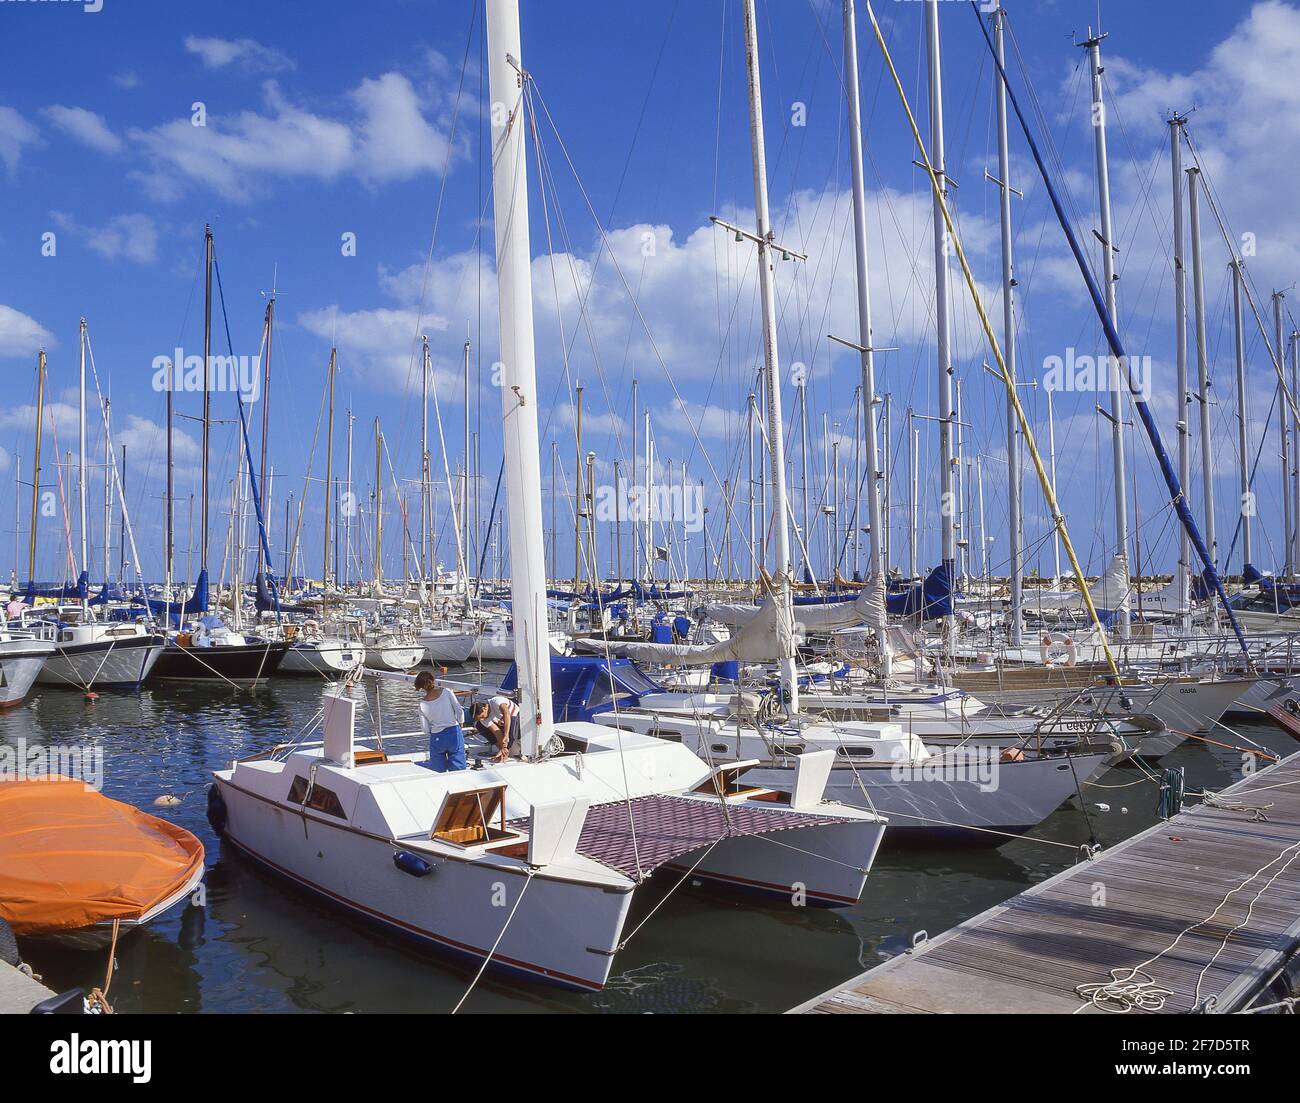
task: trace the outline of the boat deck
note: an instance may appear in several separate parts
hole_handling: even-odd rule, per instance
[[[1196,1009],[1228,1012],[1242,1008],[1300,948],[1300,752],[1244,779],[1218,794],[1233,807],[1210,807],[1199,802],[1090,860],[1082,862],[1011,899],[797,1007],[794,1013],[1106,1013],[1080,996],[1075,987],[1109,981],[1114,969],[1122,981],[1138,965],[1168,994],[1151,1011],[1186,1013]]]

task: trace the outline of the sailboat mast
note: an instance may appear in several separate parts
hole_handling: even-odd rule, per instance
[[[1088,50],[1091,84],[1093,125],[1106,309],[1114,325],[1118,326],[1116,290],[1115,255],[1108,167],[1105,106],[1101,79],[1104,70],[1100,59],[1100,44],[1105,35],[1100,32],[1079,45]],[[1129,541],[1125,450],[1124,443],[1123,368],[1108,357],[1108,389],[1110,393],[1110,412],[1113,466],[1116,552],[1127,561]],[[1121,597],[1117,618],[1119,638],[1127,639],[1129,635],[1128,611],[1129,600],[1126,592]]]
[[[213,238],[210,226],[205,225],[205,283],[203,349],[203,392],[201,434],[201,475],[200,570],[206,569],[209,540],[209,492],[210,396],[212,292]]]
[[[574,566],[573,585],[576,592],[581,584],[582,568],[581,543],[581,524],[583,515],[582,488],[584,483],[582,461],[582,452],[583,386],[577,385],[576,390],[574,476],[574,528],[573,532],[574,548]]]
[[[503,375],[501,392],[510,543],[513,638],[518,687],[521,754],[534,759],[552,732],[553,714],[542,516],[537,391],[531,286],[527,175],[523,113],[526,74],[521,57],[518,0],[487,0],[488,53],[491,103],[504,105],[507,113],[492,112],[492,163],[494,218]]]
[[[776,599],[788,616],[791,606],[789,532],[784,436],[781,402],[773,259],[773,232],[770,226],[756,17],[754,0],[745,0],[746,60],[757,228],[760,300],[762,317],[768,442],[773,493],[772,519],[775,561]],[[799,711],[798,684],[793,655],[780,659],[779,672],[787,709],[792,716]]]
[[[274,311],[276,296],[273,277],[273,287],[268,298],[265,319],[265,352],[262,394],[261,442],[259,472],[259,484],[269,503],[268,471],[269,427],[269,396],[271,381]],[[258,570],[269,569],[270,565],[266,560],[260,539],[257,542]],[[291,574],[286,565],[286,578]]]
[[[1047,388],[1046,396],[1048,427],[1049,471],[1053,495],[1056,495],[1058,485],[1057,478],[1055,435],[1055,426],[1052,391]],[[1053,576],[1054,584],[1058,584],[1061,577],[1061,545],[1059,528],[1053,525],[1053,535],[1054,571]]]
[[[995,79],[998,137],[998,149],[1003,300],[1003,354],[1007,375],[1014,385],[1016,378],[1015,289],[1011,203],[1011,187],[1006,90],[1004,81]],[[1013,647],[1019,647],[1022,641],[1023,570],[1023,509],[1021,499],[1022,486],[1019,425],[1010,391],[1006,406],[1007,430],[1010,600],[1008,642]],[[1004,22],[1006,14],[999,1],[992,15],[995,49],[999,63],[1005,67]],[[987,559],[988,548],[986,544],[982,550]]]
[[[935,195],[932,202],[936,299],[936,352],[939,416],[941,560],[955,578],[957,497],[954,482],[953,425],[953,387],[950,342],[950,302],[947,235],[941,200]],[[943,115],[941,65],[937,0],[926,0],[926,33],[931,141],[930,160],[946,197],[947,183]]]
[[[906,413],[908,485],[909,543],[908,566],[908,580],[915,579],[917,572],[918,508],[918,473],[919,430],[914,428],[914,412],[909,406]]]
[[[1287,405],[1284,401],[1280,406],[1282,430],[1282,473],[1284,509],[1283,557],[1284,561],[1283,574],[1289,577],[1297,568],[1295,529],[1296,521],[1292,488],[1292,473],[1296,466],[1296,451],[1300,446],[1300,438],[1297,434],[1295,419],[1287,410]],[[1283,344],[1282,305],[1283,295],[1282,291],[1275,291],[1272,296],[1274,327],[1274,346],[1278,361],[1280,379],[1285,379],[1285,369],[1286,359]],[[1294,379],[1291,387],[1294,394]]]
[[[42,348],[38,354],[37,400],[33,468],[31,516],[29,530],[29,581],[35,581],[35,569],[39,508],[39,497],[45,377],[46,373],[46,357],[45,352]]]
[[[352,550],[351,545],[352,520],[356,511],[356,502],[353,486],[353,426],[356,419],[349,408],[347,412],[346,491],[345,495],[347,506],[344,517],[343,581],[346,587],[350,579],[351,561]]]
[[[1291,394],[1297,394],[1297,388],[1300,384],[1300,335],[1292,331],[1290,340],[1291,344]],[[1292,463],[1291,472],[1291,485],[1295,492],[1295,505],[1294,514],[1300,514],[1300,466]],[[1295,547],[1300,550],[1300,532],[1295,532]],[[1283,406],[1282,415],[1284,419],[1287,415],[1286,407]],[[1282,346],[1278,345],[1278,356],[1282,356]],[[1292,415],[1292,425],[1296,425],[1295,415]],[[1291,562],[1296,562],[1293,556]]]
[[[886,571],[879,464],[875,417],[876,396],[873,339],[867,242],[867,216],[861,133],[859,78],[855,19],[853,0],[843,0],[843,26],[853,206],[858,328],[860,350],[862,442],[868,468],[866,480],[869,574],[882,579]],[[882,626],[879,633],[882,649],[886,638]]]
[[[1173,202],[1173,225],[1175,321],[1176,383],[1177,396],[1178,470],[1180,485],[1185,488],[1190,485],[1190,441],[1188,419],[1188,369],[1186,283],[1183,232],[1183,197],[1184,178],[1181,147],[1184,117],[1175,113],[1170,117]],[[1191,546],[1185,527],[1179,525],[1179,559],[1177,569],[1179,622],[1184,632],[1191,630],[1190,601],[1190,576]]]
[[[810,560],[812,533],[810,526],[810,508],[811,488],[809,480],[808,447],[807,381],[805,376],[798,383],[800,411],[800,431],[802,487],[801,499],[802,515],[802,539],[804,546],[804,569],[811,574],[812,568]]]
[[[326,455],[325,500],[323,531],[322,568],[322,588],[327,589],[329,585],[330,571],[330,529],[333,488],[332,462],[333,454],[334,398],[336,363],[336,349],[332,346],[327,371],[327,381],[328,403]]]
[[[759,578],[758,564],[755,487],[756,472],[755,457],[755,429],[756,395],[752,391],[747,398],[748,493],[748,538],[751,582]]]
[[[102,559],[103,567],[103,581],[107,584],[109,578],[113,495],[111,434],[109,430],[111,425],[111,401],[105,397],[104,402],[104,474],[103,551]]]
[[[1199,168],[1188,168],[1189,229],[1191,240],[1196,350],[1197,354],[1199,419],[1202,471],[1203,513],[1206,545],[1213,563],[1219,562],[1215,528],[1213,484],[1214,455],[1210,417],[1210,389],[1203,273],[1199,210]]]
[[[382,536],[383,512],[382,467],[381,461],[382,451],[382,439],[379,416],[375,416],[374,423],[375,455],[374,511],[375,536],[374,551],[373,576],[377,596],[383,580],[382,569]]]
[[[1250,467],[1248,457],[1247,402],[1245,353],[1242,305],[1242,274],[1240,261],[1235,257],[1231,263],[1232,275],[1234,340],[1236,376],[1238,434],[1240,486],[1239,512],[1241,519],[1243,568],[1252,562],[1252,544],[1251,521],[1253,512],[1250,501]]]
[[[468,566],[472,553],[470,518],[471,472],[470,387],[470,373],[471,343],[467,335],[463,348],[463,400],[464,404],[463,421],[464,450],[463,469],[463,489],[461,513],[463,560],[463,584],[467,594],[469,590],[469,575]]]
[[[421,374],[421,470],[420,493],[420,568],[422,577],[427,579],[429,563],[429,539],[432,526],[431,509],[431,483],[430,454],[428,442],[428,398],[430,367],[430,356],[428,338],[422,334]]]
[[[78,498],[80,533],[80,557],[79,570],[84,571],[88,570],[88,524],[86,474],[87,465],[86,448],[86,320],[82,318],[79,325],[79,453],[78,476]]]

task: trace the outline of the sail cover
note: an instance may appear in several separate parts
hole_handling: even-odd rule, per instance
[[[768,596],[761,606],[755,606],[753,615],[728,639],[709,644],[678,644],[626,643],[621,648],[621,654],[634,660],[692,665],[710,665],[714,663],[731,661],[754,662],[774,661],[795,656],[797,646],[796,627],[789,614],[774,597]]]
[[[202,867],[205,853],[199,839],[180,827],[106,797],[82,781],[54,775],[44,780],[0,782],[0,914],[20,936],[79,929],[115,919],[138,919],[183,888]]]
[[[1111,560],[1102,576],[1088,588],[1092,604],[1104,621],[1120,609],[1131,588],[1126,557],[1117,554]],[[1061,591],[1026,592],[1025,603],[1027,608],[1042,610],[1048,609],[1079,612],[1086,611],[1081,594],[1077,592]]]

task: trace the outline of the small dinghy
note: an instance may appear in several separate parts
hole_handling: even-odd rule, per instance
[[[115,921],[121,935],[151,921],[189,897],[204,875],[204,847],[189,831],[126,804],[109,799],[81,780],[56,776],[43,780],[0,782],[0,914],[19,937],[40,938],[73,949],[96,949],[112,942]]]

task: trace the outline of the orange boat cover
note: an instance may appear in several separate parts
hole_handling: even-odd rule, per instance
[[[82,781],[56,776],[43,780],[0,782],[0,913],[20,936],[82,928],[116,918],[137,920],[184,885],[204,862],[204,847],[192,833],[131,806],[107,798]]]

